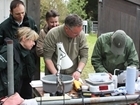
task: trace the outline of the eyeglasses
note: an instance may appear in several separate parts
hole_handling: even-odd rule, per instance
[[[80,33],[76,33],[71,29],[73,28],[71,28],[68,26],[67,26],[74,36],[76,36]]]

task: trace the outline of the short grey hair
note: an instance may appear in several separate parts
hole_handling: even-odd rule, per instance
[[[83,25],[81,17],[76,14],[72,14],[68,15],[65,19],[65,25],[70,27],[81,26]]]

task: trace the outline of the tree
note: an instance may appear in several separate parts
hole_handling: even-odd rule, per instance
[[[87,0],[69,0],[67,7],[69,11],[69,13],[75,14],[74,13],[80,16],[84,19],[86,19],[87,15],[84,9],[87,3]]]
[[[97,21],[98,19],[98,0],[87,0],[88,2],[85,7],[85,10],[87,15],[87,19],[94,21]]]
[[[63,22],[65,18],[68,13],[68,11],[65,3],[63,2],[61,1],[63,0],[39,0],[41,1],[40,8],[41,13],[40,22],[40,27],[42,28],[44,26],[45,22],[45,18],[46,12],[52,9],[56,9],[54,10],[58,11],[59,15],[60,13],[60,18],[59,16],[60,23],[64,23]]]

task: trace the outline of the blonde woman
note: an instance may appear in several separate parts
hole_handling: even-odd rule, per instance
[[[33,92],[32,91],[29,84],[36,69],[36,67],[35,63],[34,63],[30,52],[32,48],[35,44],[35,42],[38,38],[39,36],[35,31],[28,27],[22,27],[18,29],[16,37],[17,37],[17,41],[13,41],[14,43],[14,51],[13,49],[14,57],[14,83],[15,89],[14,87],[15,92],[17,92],[24,98],[23,94],[24,95],[22,90],[23,90],[24,87],[24,91],[25,89],[24,94],[25,92],[27,97],[28,95],[25,91],[28,91],[29,95]],[[7,85],[5,85],[7,81],[7,62],[3,62],[0,58],[0,77],[0,97],[6,96],[7,94]],[[7,59],[7,53],[6,51],[0,55],[2,56],[2,57],[6,59]],[[4,49],[6,45],[5,46],[4,45],[0,51],[0,52],[7,49]],[[10,39],[8,38],[4,39],[6,40]]]
[[[22,46],[23,47],[28,50],[31,50],[34,45],[35,45],[35,41],[37,40],[39,36],[35,31],[28,27],[21,27],[20,29],[19,27],[17,34],[17,38]]]

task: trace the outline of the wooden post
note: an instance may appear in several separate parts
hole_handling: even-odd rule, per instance
[[[38,29],[39,32],[40,28],[40,0],[26,0],[26,11],[29,17],[30,15],[35,21],[37,25]],[[40,58],[39,57],[35,58],[37,59],[37,66],[36,64],[37,68],[37,72],[35,74],[34,79],[40,79]]]

